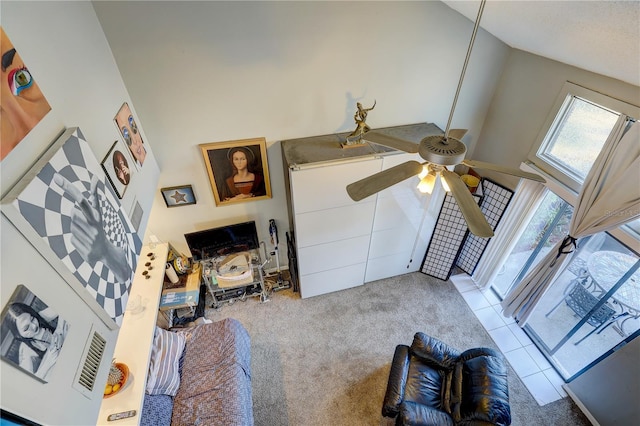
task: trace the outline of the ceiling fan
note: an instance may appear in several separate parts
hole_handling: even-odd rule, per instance
[[[411,177],[417,175],[421,178],[418,190],[431,193],[439,175],[444,189],[452,194],[472,233],[480,237],[493,237],[493,231],[467,187],[458,174],[448,170],[447,166],[463,165],[474,168],[496,171],[541,182],[546,182],[542,177],[513,168],[472,160],[465,160],[466,147],[460,140],[468,130],[458,129],[449,129],[473,46],[486,0],[482,0],[480,6],[456,92],[444,134],[440,135],[427,136],[418,144],[372,130],[362,135],[364,140],[409,153],[418,153],[426,162],[408,161],[350,184],[346,188],[349,195],[354,201],[358,201]]]

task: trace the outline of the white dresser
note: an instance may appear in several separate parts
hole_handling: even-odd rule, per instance
[[[305,298],[353,287],[375,280],[419,270],[435,221],[428,213],[429,196],[417,192],[418,177],[411,178],[358,202],[350,200],[345,188],[348,184],[408,160],[422,161],[417,154],[408,154],[372,144],[356,147],[341,148],[345,133],[283,141],[281,145],[283,153],[291,231],[295,237],[299,284],[301,297]],[[376,129],[418,143],[424,136],[443,133],[438,127],[431,123]]]

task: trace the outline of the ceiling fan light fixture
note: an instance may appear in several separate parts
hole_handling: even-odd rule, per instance
[[[422,167],[422,171],[418,174],[418,178],[421,180],[429,173],[429,169],[427,164],[424,164]]]
[[[425,193],[432,194],[436,181],[437,177],[435,171],[430,170],[420,181],[417,188],[421,193]]]
[[[448,193],[452,191],[451,190],[448,183],[447,183],[446,179],[444,179],[442,175],[439,175],[440,179],[440,181],[444,190]]]

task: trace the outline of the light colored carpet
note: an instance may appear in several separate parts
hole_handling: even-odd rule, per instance
[[[206,309],[206,317],[215,321],[228,317],[236,318],[247,328],[252,340],[252,373],[255,422],[257,426],[325,426],[390,425],[394,423],[380,415],[394,348],[398,344],[410,344],[416,332],[421,331],[444,341],[460,350],[481,346],[498,348],[450,281],[444,282],[420,273],[412,273],[329,294],[303,299],[289,289],[273,293],[270,301],[262,303],[255,297],[225,305],[218,310]],[[569,398],[540,407],[510,366],[509,385],[513,425],[587,425],[591,424]]]

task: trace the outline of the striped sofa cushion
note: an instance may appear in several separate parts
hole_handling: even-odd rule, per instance
[[[180,383],[179,361],[185,347],[186,339],[184,335],[172,332],[156,327],[150,360],[146,391],[150,395],[162,394],[175,396],[178,390]]]

